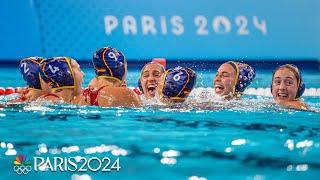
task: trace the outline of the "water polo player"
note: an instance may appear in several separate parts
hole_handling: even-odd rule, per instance
[[[297,67],[293,65],[289,64],[285,64],[276,68],[273,74],[272,79],[271,92],[275,101],[279,104],[289,108],[302,109],[306,110],[309,107],[301,101],[300,98],[304,92],[305,90],[305,85],[302,79],[301,73]]]
[[[190,93],[193,89],[196,83],[196,79],[197,77],[195,72],[191,69],[189,68],[177,67],[173,69],[168,69],[165,74],[165,77],[161,86],[160,93],[160,98],[162,102],[166,103],[170,103],[183,102],[186,100]]]
[[[39,73],[40,69],[40,63],[45,60],[44,58],[40,57],[29,57],[21,60],[19,66],[20,71],[24,80],[25,80],[27,84],[27,89],[23,90],[20,97],[9,102],[8,103],[29,102],[35,100],[42,95],[46,93],[47,89],[43,86],[41,86],[41,82]]]
[[[40,66],[40,73],[41,77],[47,84],[50,88],[49,93],[40,97],[41,99],[50,101],[55,102],[72,103],[76,103],[77,99],[81,95],[83,78],[84,74],[81,70],[79,65],[74,59],[67,57],[55,57],[45,60]]]
[[[139,89],[141,90],[143,94],[146,99],[150,99],[154,97],[159,90],[160,85],[163,81],[164,76],[165,72],[165,68],[164,65],[156,61],[152,61],[152,62],[146,64],[142,69],[140,74],[140,78],[138,82]]]
[[[126,78],[127,70],[127,62],[125,56],[120,51],[115,48],[109,47],[103,47],[98,50],[94,53],[92,61],[95,69],[96,77],[90,81],[88,88],[84,90],[82,99],[79,102],[79,104],[84,105],[107,106],[136,106],[140,105],[140,100],[138,96],[132,90],[125,87],[121,87]]]
[[[225,98],[226,99],[240,98],[244,91],[251,83],[255,77],[255,71],[250,65],[238,62],[230,61],[225,63],[220,66],[214,79],[214,89],[215,93]]]

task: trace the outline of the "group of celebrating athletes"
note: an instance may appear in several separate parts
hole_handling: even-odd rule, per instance
[[[122,52],[115,48],[109,47],[102,47],[94,53],[92,61],[96,75],[90,82],[87,88],[82,87],[84,73],[82,72],[79,64],[74,59],[67,57],[55,57],[46,59],[41,57],[31,57],[20,60],[20,70],[24,79],[27,83],[28,87],[21,92],[19,98],[10,101],[9,104],[34,101],[49,101],[53,103],[66,103],[82,105],[89,105],[107,107],[117,106],[134,107],[142,105],[143,100],[155,99],[159,102],[167,104],[184,102],[188,97],[195,85],[197,76],[195,71],[190,68],[180,67],[180,66],[170,69],[166,69],[166,64],[162,61],[153,61],[145,65],[142,69],[138,83],[139,89],[131,89],[126,87],[127,61]],[[276,103],[289,108],[307,110],[308,106],[300,100],[305,88],[299,69],[295,65],[287,64],[277,67],[273,74],[271,88],[272,95]],[[248,64],[233,61],[229,61],[220,66],[213,81],[214,86],[213,90],[216,95],[221,97],[225,100],[240,99],[246,89],[255,78],[255,70]]]

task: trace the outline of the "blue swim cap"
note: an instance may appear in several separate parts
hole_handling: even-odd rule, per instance
[[[98,50],[94,53],[92,61],[95,69],[96,74],[98,77],[100,76],[118,80],[123,81],[125,77],[127,70],[127,61],[122,52],[116,49],[117,48],[107,47],[103,47]]]
[[[274,75],[276,72],[278,70],[282,68],[287,68],[291,70],[295,76],[297,80],[298,84],[298,88],[297,93],[295,98],[300,98],[303,94],[305,90],[305,85],[302,79],[302,76],[300,71],[298,67],[292,64],[287,64],[279,66],[274,70],[272,77],[272,81],[274,77]],[[271,85],[271,93],[272,91],[272,83]]]
[[[184,68],[179,66],[173,69],[168,69],[166,72],[164,81],[163,85],[162,94],[163,97],[171,99],[186,99],[194,87],[196,83],[196,74],[193,70],[189,68]]]
[[[71,60],[73,59],[66,57],[56,57],[48,59],[41,64],[40,74],[42,79],[46,82],[49,83],[49,86],[56,90],[59,89],[72,88],[76,88],[74,73],[71,66]]]
[[[19,64],[21,74],[22,74],[24,80],[26,81],[29,88],[38,89],[42,90],[41,89],[41,85],[39,75],[40,67],[40,63],[45,60],[43,57],[27,57],[29,58],[25,58],[20,61],[20,66]]]
[[[247,87],[251,84],[255,77],[255,71],[250,65],[243,63],[231,61],[227,62],[229,64],[236,70],[236,79],[235,92],[238,93],[242,94]]]

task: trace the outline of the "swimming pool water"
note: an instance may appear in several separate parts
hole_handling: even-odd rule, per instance
[[[0,150],[0,179],[78,179],[81,174],[82,179],[89,177],[93,179],[260,179],[317,179],[320,175],[320,113],[288,110],[275,106],[269,96],[246,95],[243,100],[235,102],[219,102],[197,106],[183,105],[179,107],[149,106],[138,108],[114,108],[82,107],[70,105],[48,105],[30,104],[0,110],[0,140],[2,146]],[[55,156],[66,157],[82,156],[87,158],[94,157],[109,157],[113,159],[119,156],[121,168],[119,172],[64,172],[54,173],[49,171],[37,172],[32,171],[26,175],[17,175],[13,170],[13,160],[20,154],[26,155],[31,161],[34,156],[51,157]],[[17,69],[13,68],[0,68],[0,86],[6,87],[11,86],[15,87],[24,85]],[[249,87],[256,88],[268,88],[271,80],[271,71],[259,70],[255,82]],[[214,72],[203,71],[199,73],[196,92],[200,91],[200,87],[211,87]],[[305,72],[303,77],[308,88],[320,88],[320,72]],[[315,109],[319,110],[320,106],[319,95],[316,90],[314,96],[308,95],[303,99]],[[128,86],[135,86],[139,70],[130,70],[128,77]],[[95,75],[91,69],[84,69],[86,75],[84,85]],[[5,97],[0,97],[1,102],[7,101]],[[222,110],[221,106],[228,107]]]

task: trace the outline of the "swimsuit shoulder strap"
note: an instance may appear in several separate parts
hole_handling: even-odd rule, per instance
[[[100,91],[105,87],[107,86],[103,86],[98,89],[96,90],[91,90],[90,88],[86,88],[83,92],[83,94],[85,97],[85,98],[86,103],[88,99],[86,98],[90,97],[90,104],[95,106],[99,106],[97,99],[97,97]]]

